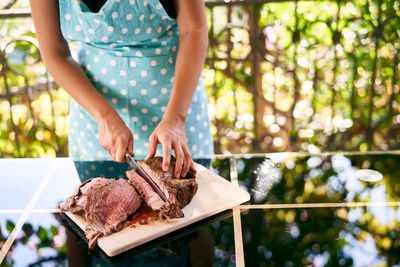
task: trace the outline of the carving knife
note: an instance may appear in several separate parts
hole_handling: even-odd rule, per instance
[[[136,171],[153,189],[160,197],[163,201],[168,202],[168,201],[165,195],[159,187],[153,180],[145,171],[132,157],[127,151],[125,154],[126,160],[130,167]]]

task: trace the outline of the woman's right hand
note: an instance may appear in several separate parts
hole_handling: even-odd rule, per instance
[[[125,161],[125,151],[128,151],[134,157],[133,148],[133,137],[131,132],[119,115],[115,112],[111,112],[97,120],[99,128],[99,142],[102,147],[109,152],[113,160],[121,163]]]

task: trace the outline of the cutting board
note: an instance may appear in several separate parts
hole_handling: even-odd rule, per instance
[[[167,220],[153,221],[147,225],[138,225],[134,228],[129,226],[124,228],[118,232],[112,234],[98,239],[98,246],[110,257],[112,257],[164,235],[221,212],[234,207],[244,202],[249,201],[250,197],[249,193],[197,163],[196,167],[198,171],[196,175],[198,186],[198,191],[190,203],[186,207],[181,210],[184,212],[184,218]],[[72,220],[83,230],[86,228],[87,223],[83,217],[67,212],[67,216]]]

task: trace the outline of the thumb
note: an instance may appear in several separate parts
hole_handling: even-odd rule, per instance
[[[158,138],[154,135],[152,134],[149,138],[149,149],[148,154],[145,160],[147,160],[154,157],[154,156],[156,152],[158,142]]]

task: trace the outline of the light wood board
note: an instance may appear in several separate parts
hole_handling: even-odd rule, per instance
[[[190,203],[183,209],[185,218],[160,221],[155,221],[147,225],[139,225],[135,227],[126,227],[119,231],[108,236],[104,237],[98,239],[98,245],[108,256],[112,257],[164,235],[221,212],[234,207],[249,200],[250,196],[249,193],[202,166],[197,164],[196,168],[198,171],[196,176],[198,185],[198,191]],[[88,223],[80,216],[67,212],[67,214],[83,231]]]

